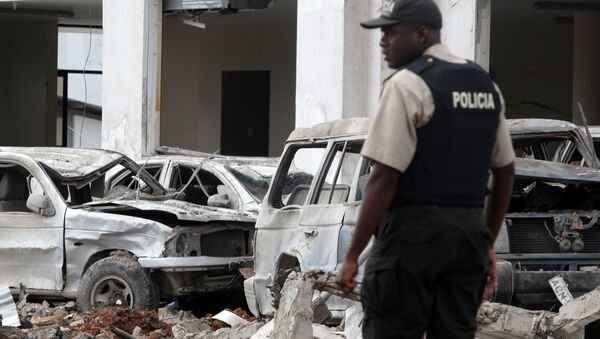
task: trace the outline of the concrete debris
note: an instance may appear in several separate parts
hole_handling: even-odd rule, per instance
[[[172,333],[175,338],[183,338],[190,334],[192,334],[207,331],[211,331],[212,333],[212,328],[209,322],[205,319],[186,319],[188,320],[183,320],[172,327]]]
[[[205,331],[198,334],[186,336],[185,339],[248,339],[252,337],[266,324],[262,322],[255,321],[245,325],[233,328],[222,328],[216,331]]]
[[[274,321],[275,321],[273,333],[273,338],[285,338],[294,339],[313,338],[312,323],[313,312],[311,307],[313,294],[313,288],[314,282],[308,278],[303,274],[296,276],[296,272],[292,272],[284,284],[281,293],[281,298],[278,309],[275,314]]]
[[[232,312],[227,310],[224,310],[214,316],[213,315],[213,319],[219,320],[231,326],[232,327],[236,327],[249,324],[248,323],[248,321]]]
[[[491,338],[545,338],[550,337],[575,339],[584,337],[585,326],[600,319],[600,286],[594,290],[575,299],[560,308],[559,313],[544,311],[532,311],[508,305],[485,302],[480,308],[477,319],[478,323],[478,331],[477,336],[482,339]]]
[[[0,314],[2,317],[0,325],[5,326],[17,327],[21,326],[18,316],[16,306],[11,294],[10,290],[8,285],[4,284],[0,284]]]
[[[551,320],[555,313],[544,311],[532,311],[503,304],[484,302],[479,310],[477,319],[478,323],[478,328],[477,337],[482,339],[491,338],[540,338],[550,333],[550,328]]]
[[[563,332],[568,333],[574,333],[585,328],[586,325],[600,319],[600,287],[597,288],[577,298],[560,308],[558,315],[554,319],[554,326],[562,329]]]
[[[362,339],[362,331],[363,311],[361,303],[357,303],[352,306],[346,310],[344,321],[344,334],[347,339]]]
[[[135,311],[123,308],[103,308],[85,312],[78,312],[74,303],[62,304],[52,308],[46,301],[40,304],[20,303],[17,308],[22,328],[0,327],[0,338],[74,338],[78,339],[127,338],[144,338],[148,339],[171,337],[186,339],[274,339],[282,338],[297,339],[311,338],[326,339],[362,339],[361,331],[363,312],[360,302],[350,302],[340,326],[336,328],[315,323],[313,319],[313,309],[316,296],[322,300],[327,295],[358,297],[356,291],[349,294],[332,285],[332,275],[324,272],[312,272],[298,273],[292,272],[283,285],[279,306],[272,320],[266,323],[251,317],[243,309],[228,310],[216,316],[210,314],[198,319],[193,313],[164,307],[156,311]],[[477,337],[481,339],[543,338],[564,339],[584,339],[586,325],[600,319],[600,286],[594,290],[571,301],[560,308],[559,312],[533,311],[504,304],[484,302],[479,311]],[[239,324],[226,319],[223,315],[237,320]],[[315,293],[315,288],[328,292]],[[332,326],[337,326],[332,322],[327,323]]]

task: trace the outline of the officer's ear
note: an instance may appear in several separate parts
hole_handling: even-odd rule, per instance
[[[415,30],[416,37],[417,41],[420,45],[424,45],[425,44],[429,41],[429,37],[431,30],[432,29],[428,26],[424,25],[418,25]]]

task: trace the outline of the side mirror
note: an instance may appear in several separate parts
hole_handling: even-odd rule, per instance
[[[224,193],[219,193],[221,194],[216,194],[209,197],[207,203],[208,206],[213,207],[231,208],[231,201],[228,194]]]
[[[29,195],[26,204],[27,208],[28,208],[34,212],[39,214],[43,216],[55,216],[55,210],[51,202],[49,197],[41,193],[33,193]]]

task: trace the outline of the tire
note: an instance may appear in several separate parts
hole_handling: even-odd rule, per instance
[[[89,310],[91,307],[112,306],[128,307],[135,310],[148,309],[155,309],[158,307],[159,299],[158,291],[155,285],[150,279],[138,262],[129,257],[123,256],[112,256],[102,259],[90,266],[81,279],[78,291],[78,302],[79,308],[83,311]]]

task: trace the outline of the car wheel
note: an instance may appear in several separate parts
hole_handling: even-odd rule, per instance
[[[159,300],[157,289],[138,262],[129,257],[123,256],[111,256],[100,260],[90,266],[83,276],[81,280],[78,292],[78,300],[79,308],[84,311],[92,307],[109,306],[115,306],[131,308],[135,310],[157,308]]]

